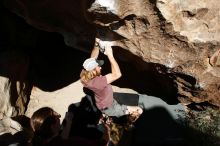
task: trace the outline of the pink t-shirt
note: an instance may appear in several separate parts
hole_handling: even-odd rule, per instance
[[[113,102],[113,92],[111,84],[107,84],[107,81],[106,76],[98,76],[89,81],[85,84],[83,85],[87,88],[93,91],[95,95],[96,104],[97,108],[102,109],[109,107],[111,107]]]

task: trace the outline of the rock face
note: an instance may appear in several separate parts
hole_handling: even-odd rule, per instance
[[[218,41],[220,40],[219,31],[219,26],[217,25],[219,22],[219,8],[220,4],[216,3],[218,2],[214,0],[208,1],[210,2],[205,1],[201,1],[197,0],[192,2],[188,0],[184,1],[178,0],[159,0],[157,4],[157,6],[166,20],[172,23],[175,31],[180,33],[182,35],[187,37],[190,42],[205,42],[203,43],[210,41]]]
[[[0,135],[6,132],[9,132],[14,133],[21,130],[21,126],[16,122],[11,119],[11,117],[24,114],[27,108],[26,108],[29,101],[30,91],[31,88],[28,81],[27,82],[28,78],[29,58],[28,57],[20,53],[8,51],[9,52],[1,53],[0,58],[1,77],[0,78]]]
[[[178,92],[178,99],[185,104],[189,104],[193,102],[199,103],[208,101],[210,103],[219,106],[220,104],[219,98],[220,94],[219,89],[219,69],[217,64],[219,56],[218,52],[219,48],[219,36],[220,38],[218,22],[219,24],[219,17],[219,5],[215,0],[207,2],[197,2],[173,0],[147,1],[115,1],[115,9],[110,11],[120,18],[108,23],[99,19],[98,24],[94,19],[94,23],[107,27],[112,31],[122,37],[120,41],[116,41],[116,45],[128,50],[134,54],[142,58],[146,62],[150,62],[163,65],[167,69],[163,71],[159,68],[156,70],[172,76],[177,86]],[[97,14],[99,9],[95,8],[89,13]],[[215,64],[210,64],[210,58],[216,58]],[[146,69],[143,65],[142,70]]]
[[[176,98],[184,104],[199,103],[208,103],[220,107],[220,71],[219,64],[220,57],[218,51],[220,47],[219,41],[220,35],[219,19],[220,15],[219,2],[216,0],[207,1],[173,0],[160,0],[156,1],[150,0],[140,0],[136,1],[130,0],[79,0],[69,1],[55,0],[21,1],[5,0],[4,5],[13,12],[25,19],[27,23],[38,29],[51,32],[59,32],[64,36],[64,40],[67,45],[80,50],[90,52],[93,45],[96,32],[101,40],[111,42],[114,47],[116,55],[120,61],[125,62],[132,65],[135,71],[134,75],[145,77],[149,73],[154,74],[157,81],[142,85],[140,80],[136,87],[141,85],[143,91],[147,91],[151,84],[155,84],[155,94],[159,90],[172,98]]]

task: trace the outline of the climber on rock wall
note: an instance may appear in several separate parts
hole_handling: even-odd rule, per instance
[[[117,96],[117,93],[113,93],[113,91],[111,83],[115,81],[121,77],[122,76],[119,65],[118,64],[114,57],[112,47],[107,42],[103,45],[102,41],[96,38],[95,46],[94,47],[91,54],[91,57],[85,60],[83,64],[83,68],[80,74],[80,79],[84,87],[89,89],[93,91],[95,99],[95,104],[100,111],[105,114],[109,116],[114,116],[119,117],[125,115],[137,115],[138,117],[142,114],[143,110],[138,106],[133,106],[122,104],[121,104],[116,100],[115,100],[114,96]],[[101,52],[102,52],[107,56],[111,66],[111,72],[105,75],[101,75],[101,67],[104,63],[104,61],[102,60],[97,60],[100,51]]]

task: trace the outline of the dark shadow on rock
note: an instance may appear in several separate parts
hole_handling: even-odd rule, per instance
[[[101,114],[101,113],[93,104],[90,96],[84,96],[80,102],[80,103],[71,104],[68,109],[68,111],[73,113],[74,115],[73,122],[71,128],[70,137],[78,136],[83,137],[90,139],[97,139],[101,138],[102,134],[102,132],[97,129],[96,126],[98,123],[99,118],[100,120]]]
[[[1,5],[0,16],[2,20],[0,23],[0,30],[3,40],[0,40],[0,45],[1,49],[0,52],[2,56],[1,58],[0,75],[9,78],[13,82],[21,80],[19,75],[27,74],[26,78],[25,78],[30,85],[36,86],[45,91],[53,91],[64,87],[78,80],[79,78],[79,74],[82,68],[82,63],[89,55],[82,52],[76,49],[69,47],[65,45],[63,36],[59,33],[47,32],[38,30],[27,24],[22,18],[17,16],[13,13],[8,10]],[[27,66],[26,70],[23,69],[23,66],[18,66],[22,63]],[[5,57],[5,60],[2,58]]]
[[[150,145],[154,146],[155,145],[183,145],[184,136],[184,132],[183,127],[182,127],[175,121],[172,118],[166,110],[166,109],[158,107],[156,107],[150,110],[144,111],[140,118],[136,121],[135,126],[134,135],[133,139],[132,146],[138,145],[139,146]]]
[[[7,0],[3,0],[4,2],[5,7],[6,7],[17,14],[18,15],[24,18],[28,23],[37,28],[43,30],[53,32],[64,31],[76,33],[80,35],[81,31],[87,29],[89,30],[86,31],[92,31],[88,29],[88,28],[94,27],[86,20],[85,16],[88,9],[94,1],[95,0],[80,0],[70,1],[50,0],[46,1],[42,0],[34,1],[19,1]]]
[[[82,68],[82,64],[86,57],[85,53],[82,52],[72,48],[68,47],[64,44],[63,38],[60,34],[54,33],[49,33],[43,32],[39,35],[38,42],[36,48],[36,50],[32,51],[32,73],[33,85],[38,87],[45,91],[53,91],[64,87],[78,80],[79,79],[79,75]]]
[[[156,107],[154,108],[149,110],[145,110],[141,116],[136,122],[135,124],[135,128],[132,132],[128,137],[132,138],[130,146],[184,146],[217,146],[218,144],[211,143],[211,139],[219,142],[220,138],[214,137],[191,128],[186,125],[185,121],[179,122],[181,121],[175,120],[174,120],[165,108],[160,107]],[[126,136],[123,138],[126,139]]]

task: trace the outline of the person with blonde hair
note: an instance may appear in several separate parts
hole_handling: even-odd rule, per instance
[[[139,106],[130,106],[122,104],[119,104],[114,98],[115,95],[113,91],[111,83],[115,81],[121,77],[122,75],[120,68],[115,58],[114,57],[112,47],[109,45],[105,45],[103,50],[103,48],[102,47],[103,52],[107,57],[110,63],[111,67],[111,72],[105,75],[101,75],[101,67],[104,63],[103,59],[102,61],[97,59],[99,54],[100,48],[100,40],[96,38],[96,43],[92,51],[91,56],[91,57],[85,60],[83,64],[83,68],[80,74],[80,80],[84,87],[89,89],[94,92],[95,103],[98,109],[103,113],[109,116],[114,116],[119,117],[124,115],[135,114],[141,115],[143,111]]]

